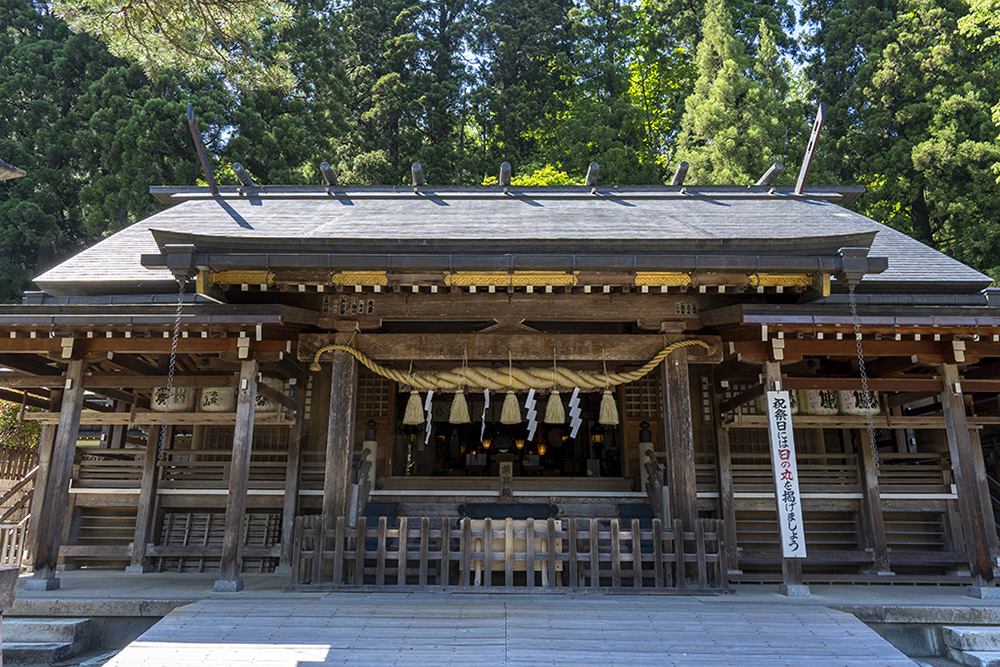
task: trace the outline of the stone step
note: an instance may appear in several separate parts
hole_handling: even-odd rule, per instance
[[[946,626],[941,629],[945,646],[961,651],[986,652],[1000,652],[1000,627],[992,626]]]
[[[47,643],[56,642],[65,642],[73,644],[82,644],[81,650],[88,644],[91,634],[91,620],[84,618],[15,617],[3,618],[2,633],[4,644],[8,642],[26,643],[31,642]]]
[[[50,665],[55,662],[67,659],[77,654],[71,642],[12,642],[4,640],[2,648],[3,664],[8,667],[13,667],[17,665]]]

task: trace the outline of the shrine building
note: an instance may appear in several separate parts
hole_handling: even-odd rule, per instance
[[[950,583],[989,595],[998,555],[995,502],[1000,426],[1000,309],[989,277],[847,207],[864,192],[856,187],[686,186],[439,187],[423,184],[415,169],[413,186],[301,186],[153,187],[150,192],[167,207],[39,275],[20,305],[0,306],[0,397],[25,404],[24,419],[40,421],[42,433],[24,556],[34,571],[29,588],[55,589],[60,569],[101,568],[138,577],[149,571],[219,572],[216,590],[240,590],[243,572],[284,572],[289,590],[481,587],[721,592],[734,582],[780,582],[791,595],[805,593],[810,582]]]

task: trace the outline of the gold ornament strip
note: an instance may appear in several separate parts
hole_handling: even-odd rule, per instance
[[[635,286],[673,286],[677,287],[692,285],[692,279],[690,274],[677,272],[637,272],[635,280]]]
[[[384,286],[388,285],[388,280],[386,272],[356,271],[342,271],[330,274],[329,280],[332,285],[341,285]]]
[[[274,273],[267,271],[213,271],[209,273],[208,281],[212,284],[223,284],[227,285],[240,284],[252,284],[257,285],[270,284],[274,284]]]
[[[569,273],[559,272],[514,271],[514,272],[458,272],[445,275],[445,285],[462,287],[505,286],[523,287],[528,286],[575,286],[578,282],[578,272]]]

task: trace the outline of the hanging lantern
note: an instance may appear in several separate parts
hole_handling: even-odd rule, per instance
[[[491,447],[492,443],[492,439],[490,438],[486,438],[482,440],[483,449],[488,452]]]
[[[501,414],[501,423],[507,425],[518,424],[522,422],[520,408],[516,395],[514,391],[508,391],[503,404]]]
[[[467,402],[463,391],[460,389],[455,392],[451,406],[449,421],[452,424],[464,424],[472,422]]]
[[[606,426],[619,424],[619,419],[617,407],[611,389],[605,389],[601,400],[599,414],[599,423]]]
[[[522,451],[523,450],[526,443],[525,439],[520,438],[515,440],[515,446],[518,451]]]
[[[559,391],[553,390],[550,394],[546,409],[545,418],[545,423],[550,424],[563,424],[565,421],[565,411],[561,399]]]
[[[547,444],[543,441],[537,442],[537,451],[539,456],[544,456],[547,450]]]
[[[404,414],[403,423],[411,426],[423,424],[424,420],[423,410],[418,390],[411,390]]]

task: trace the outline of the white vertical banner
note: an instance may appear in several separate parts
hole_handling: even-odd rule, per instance
[[[790,399],[788,391],[767,391],[765,397],[772,466],[775,483],[777,507],[782,550],[783,558],[806,558],[806,551],[796,458],[795,453]]]

